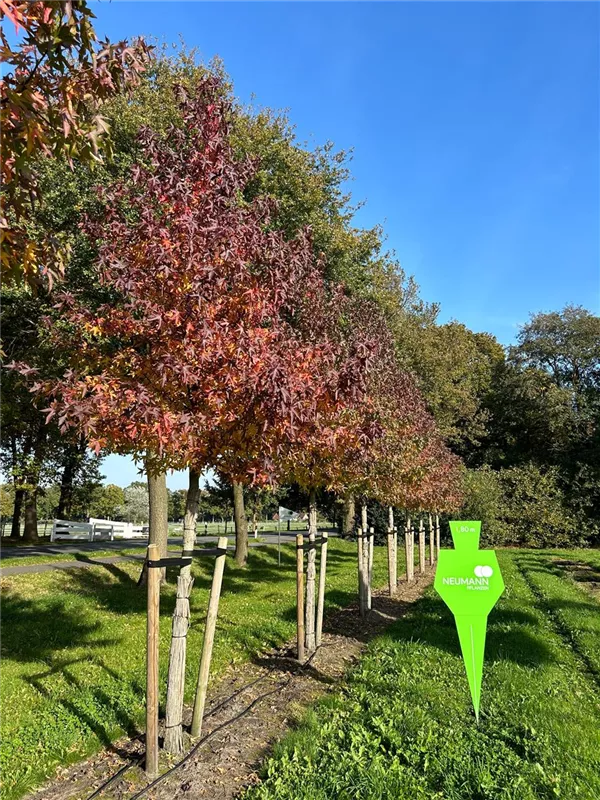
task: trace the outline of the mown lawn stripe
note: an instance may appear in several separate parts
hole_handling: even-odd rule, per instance
[[[311,711],[297,730],[284,739],[264,767],[264,783],[246,793],[247,800],[404,800],[439,798],[446,800],[542,800],[553,798],[596,800],[600,797],[600,709],[596,689],[578,658],[559,635],[547,615],[537,608],[534,596],[514,561],[514,553],[500,553],[500,563],[507,589],[496,610],[490,615],[480,725],[475,722],[453,618],[432,591],[386,634],[373,643],[341,691]]]

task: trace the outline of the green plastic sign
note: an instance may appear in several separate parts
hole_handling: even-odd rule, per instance
[[[480,699],[487,621],[488,615],[505,589],[495,552],[491,550],[479,550],[481,521],[450,521],[450,527],[455,550],[440,550],[434,587],[454,615],[477,722],[479,718]]]

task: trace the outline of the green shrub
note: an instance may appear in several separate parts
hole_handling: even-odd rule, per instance
[[[586,544],[586,529],[569,507],[560,483],[558,471],[554,468],[541,469],[532,463],[496,471],[486,467],[476,470],[468,470],[465,475],[465,500],[461,513],[462,518],[482,520],[482,544],[490,546],[501,545],[517,545],[529,547],[549,547],[580,546]]]
[[[584,544],[585,538],[575,516],[567,507],[564,495],[559,483],[558,471],[554,468],[543,470],[532,464],[500,471],[499,475],[503,487],[505,502],[504,518],[510,533],[510,542],[530,547],[558,547]]]
[[[465,519],[482,521],[482,544],[493,546],[505,543],[510,537],[504,518],[505,502],[502,483],[498,472],[487,467],[477,470],[467,470],[465,474],[464,486],[465,492],[465,502],[460,515]]]

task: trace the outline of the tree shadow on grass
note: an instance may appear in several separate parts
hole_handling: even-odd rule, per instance
[[[25,662],[46,660],[58,651],[63,651],[71,647],[103,647],[115,644],[117,639],[94,639],[93,636],[101,629],[101,623],[92,621],[82,613],[67,609],[60,599],[46,599],[34,600],[11,593],[6,593],[2,600],[2,657]]]
[[[89,619],[88,609],[82,610],[71,609],[59,599],[43,596],[38,599],[25,598],[8,591],[3,598],[3,619],[2,652],[3,658],[28,665],[42,663],[48,665],[41,672],[25,672],[16,677],[15,689],[21,680],[45,698],[50,707],[61,706],[95,735],[104,746],[109,747],[117,727],[132,736],[138,732],[136,722],[127,705],[143,705],[144,688],[136,678],[125,677],[106,664],[99,654],[105,649],[119,644],[121,637],[97,638],[103,624]],[[118,690],[112,694],[105,681],[83,685],[75,672],[81,669],[90,671],[101,669]],[[4,710],[7,714],[12,699],[9,694]],[[85,649],[85,656],[74,652]],[[107,717],[111,723],[104,724]]]
[[[126,681],[112,669],[106,666],[102,659],[90,657],[55,660],[47,670],[29,676],[25,679],[30,685],[51,702],[60,704],[94,734],[104,747],[123,757],[127,757],[127,751],[112,745],[116,726],[132,738],[139,735],[139,728],[132,714],[121,703],[122,687],[126,684],[141,705],[146,692],[137,681]],[[104,688],[84,686],[74,673],[73,668],[81,664],[90,668],[99,667],[120,685],[121,689],[115,696],[111,696]],[[59,677],[73,690],[70,696],[57,698],[46,688],[45,681]],[[97,708],[105,708],[114,721],[112,726],[105,725],[98,718]]]

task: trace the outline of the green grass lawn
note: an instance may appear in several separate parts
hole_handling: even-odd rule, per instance
[[[131,561],[106,566],[16,576],[3,579],[2,599],[1,762],[3,800],[15,798],[54,774],[57,766],[67,764],[100,749],[124,733],[135,733],[144,719],[146,594],[135,586],[141,565]],[[295,550],[290,544],[282,547],[282,566],[278,567],[276,546],[250,550],[248,570],[238,569],[230,558],[226,566],[213,661],[213,678],[231,664],[240,663],[295,636]],[[356,545],[333,538],[329,545],[327,607],[341,607],[355,601],[357,581]],[[212,559],[198,560],[193,594],[187,677],[187,700],[191,700],[199,662],[203,628],[212,571]],[[174,586],[173,580],[163,588],[161,603],[161,688],[165,691]],[[384,548],[375,548],[374,585],[387,581],[386,554]]]
[[[564,557],[600,566],[599,554],[583,551],[542,552],[505,550],[498,555],[507,590],[489,619],[480,724],[475,721],[453,618],[431,588],[407,616],[374,642],[339,692],[319,704],[278,746],[264,769],[264,783],[246,792],[246,800],[467,800],[549,800],[553,798],[596,800],[600,797],[600,682],[595,668],[600,662],[600,604],[555,562]]]

